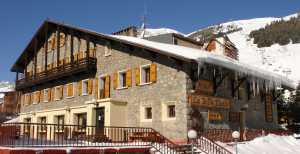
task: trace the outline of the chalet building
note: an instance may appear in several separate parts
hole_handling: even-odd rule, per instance
[[[12,67],[11,71],[23,74],[23,78],[16,80],[16,89],[22,92],[20,122],[66,124],[103,126],[142,127],[151,127],[159,132],[174,142],[187,142],[187,133],[190,128],[201,130],[210,128],[223,129],[243,129],[247,128],[260,129],[277,129],[277,115],[275,87],[280,86],[286,89],[295,89],[292,81],[284,77],[249,66],[231,58],[202,50],[172,44],[165,44],[127,36],[120,36],[130,33],[118,31],[116,35],[107,35],[49,20],[46,20],[39,29],[22,52]],[[172,34],[173,38],[178,39],[178,44],[180,39]]]
[[[219,32],[217,36],[217,38],[212,39],[208,44],[205,49],[206,50],[215,53],[219,54],[224,55],[233,59],[237,60],[239,59],[238,54],[238,50],[233,42],[231,42],[227,35],[225,35],[221,32]]]
[[[4,100],[0,107],[3,115],[6,117],[13,117],[17,116],[20,111],[21,103],[21,97],[22,93],[19,91],[12,91],[8,92],[1,92],[5,94],[4,96]]]

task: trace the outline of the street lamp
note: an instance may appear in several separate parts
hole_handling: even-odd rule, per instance
[[[91,101],[93,104],[97,106],[97,102],[96,99],[93,98]]]
[[[240,133],[238,131],[234,131],[232,134],[232,136],[235,140],[236,144],[236,154],[238,153],[237,146],[237,140],[240,136]]]
[[[188,136],[192,141],[192,154],[194,153],[194,147],[193,138],[194,140],[197,136],[197,132],[195,130],[191,130],[188,132]]]

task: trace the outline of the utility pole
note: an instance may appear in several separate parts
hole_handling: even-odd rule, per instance
[[[144,38],[145,33],[145,29],[146,25],[150,25],[146,23],[146,15],[150,13],[146,13],[146,2],[145,4],[145,12],[140,16],[143,22],[142,30],[143,28],[143,33],[142,37]]]

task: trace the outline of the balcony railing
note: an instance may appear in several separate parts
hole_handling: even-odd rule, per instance
[[[162,153],[171,154],[185,154],[185,151],[166,138],[158,132],[151,128],[139,127],[119,127],[97,126],[68,125],[55,124],[33,123],[4,123],[0,125],[0,146],[7,147],[76,147],[99,147],[142,146],[147,146],[152,147]]]
[[[44,71],[40,73],[35,74],[31,76],[28,76],[24,78],[20,79],[16,81],[16,88],[17,90],[32,86],[38,84],[48,81],[49,81],[63,77],[73,74],[81,72],[88,70],[96,70],[97,66],[97,59],[95,58],[87,57],[63,65]]]

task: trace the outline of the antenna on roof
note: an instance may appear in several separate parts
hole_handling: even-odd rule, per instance
[[[145,29],[146,25],[150,25],[146,23],[146,15],[150,13],[146,13],[146,2],[145,4],[145,12],[142,12],[144,13],[140,16],[143,22],[143,24],[141,28],[142,30],[143,28],[142,37],[144,38],[145,33]]]

